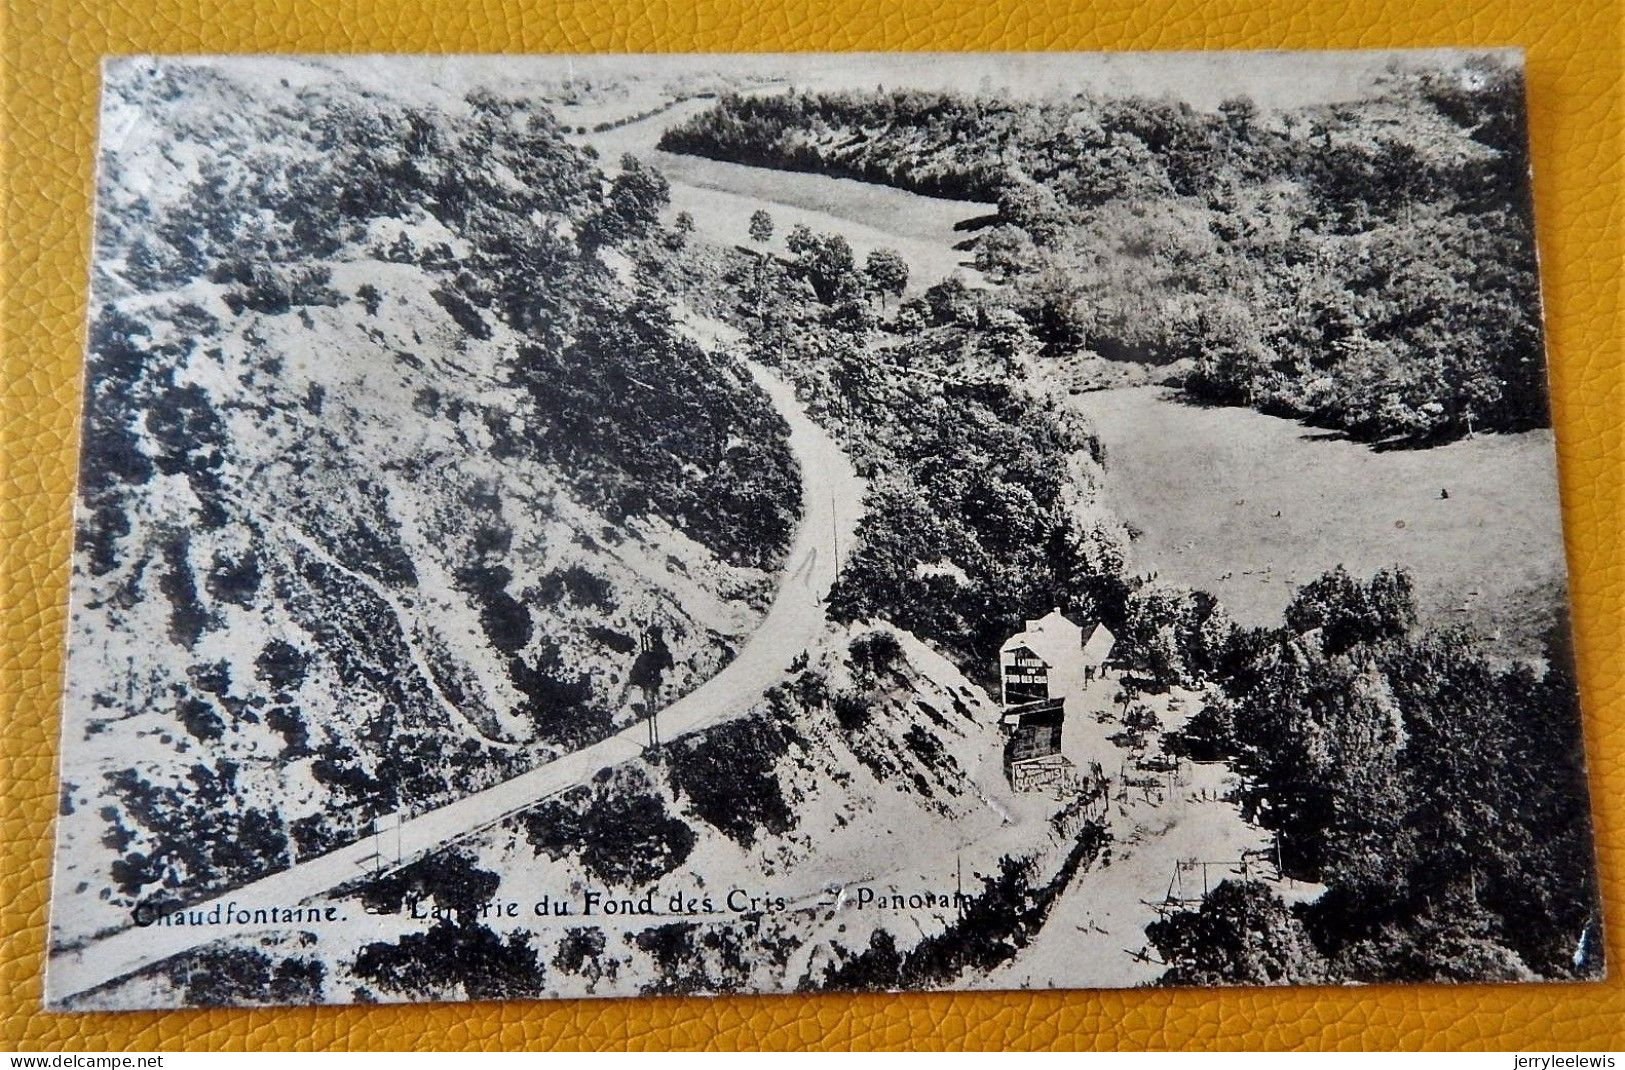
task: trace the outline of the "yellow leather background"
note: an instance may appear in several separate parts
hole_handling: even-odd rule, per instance
[[[1625,700],[1620,661],[1625,568],[1620,539],[1624,377],[1621,372],[1621,7],[1617,0],[1442,0],[1229,2],[1225,0],[1076,0],[1042,3],[905,0],[453,0],[439,7],[402,0],[75,0],[4,2],[4,205],[0,332],[5,388],[0,424],[0,898],[0,1049],[32,1049],[859,1046],[888,1047],[1506,1047],[1523,1049],[1625,1047]],[[1540,245],[1589,755],[1614,978],[1603,985],[1206,992],[1168,991],[640,1000],[63,1016],[40,1011],[40,976],[49,884],[59,680],[76,445],[99,58],[110,53],[259,51],[693,51],[700,50],[1349,48],[1521,44],[1527,51]]]

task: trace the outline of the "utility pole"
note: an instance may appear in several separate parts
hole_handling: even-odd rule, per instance
[[[836,579],[839,579],[840,567],[840,553],[839,532],[837,512],[837,502],[835,493],[832,489],[831,496],[832,512],[831,516],[832,532],[832,541],[834,549]]]
[[[657,759],[660,736],[658,728],[658,696],[665,672],[673,666],[673,660],[660,628],[650,625],[644,629],[640,643],[642,649],[631,670],[630,683],[642,689],[645,699],[645,715],[648,733],[648,750],[652,759]]]

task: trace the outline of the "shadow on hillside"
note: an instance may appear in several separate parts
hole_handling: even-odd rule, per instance
[[[994,225],[1000,221],[1000,214],[996,211],[994,212],[969,218],[956,222],[953,227],[955,232],[965,232],[983,229]]]
[[[1424,435],[1379,437],[1371,434],[1363,434],[1340,428],[1318,425],[1289,410],[1273,407],[1256,408],[1242,403],[1202,397],[1187,393],[1176,384],[1168,384],[1162,396],[1164,400],[1190,407],[1204,409],[1234,409],[1250,411],[1295,423],[1304,429],[1299,439],[1312,442],[1348,442],[1363,446],[1376,453],[1425,450],[1450,444],[1469,437],[1463,430],[1451,428]]]

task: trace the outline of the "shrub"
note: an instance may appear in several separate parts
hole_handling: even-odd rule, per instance
[[[575,853],[587,871],[606,885],[628,887],[643,885],[676,870],[688,857],[698,839],[688,824],[670,814],[642,772],[629,770],[576,789],[526,812],[521,820],[531,847],[556,859]]]
[[[788,727],[755,715],[687,737],[671,745],[666,753],[672,790],[680,797],[685,797],[695,814],[744,847],[750,847],[763,831],[776,836],[790,829],[793,817],[780,785],[777,770],[779,760],[787,754],[792,740]]]
[[[1191,986],[1317,984],[1331,979],[1326,961],[1315,948],[1302,924],[1267,885],[1257,881],[1225,880],[1211,891],[1197,910],[1176,912],[1148,926],[1145,934],[1167,964],[1161,983]]]

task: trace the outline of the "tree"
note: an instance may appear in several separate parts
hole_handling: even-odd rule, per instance
[[[1092,305],[1086,301],[1083,286],[1073,274],[1054,266],[1046,266],[1035,274],[1017,281],[1014,296],[1018,309],[1031,326],[1035,337],[1049,355],[1069,354],[1083,348],[1089,342],[1094,321]]]
[[[915,298],[901,304],[893,325],[895,332],[904,336],[917,334],[927,327],[926,306],[923,300]]]
[[[1045,245],[1055,242],[1066,228],[1066,213],[1055,194],[1048,187],[1032,183],[1009,186],[999,196],[999,219],[1027,232],[1036,244]]]
[[[1147,936],[1169,967],[1161,979],[1166,984],[1193,986],[1315,984],[1330,980],[1326,963],[1309,938],[1302,924],[1276,894],[1261,882],[1226,880],[1213,889],[1197,910],[1174,913],[1146,927]]]
[[[902,256],[893,250],[881,248],[873,250],[865,261],[864,270],[875,290],[881,294],[883,303],[888,296],[895,298],[901,297],[906,287],[909,276],[909,266]]]
[[[810,283],[821,302],[832,304],[860,289],[852,250],[846,240],[838,235],[820,235],[798,225],[790,234],[787,245],[794,257],[791,266],[792,274]]]
[[[1405,569],[1381,570],[1367,583],[1361,583],[1340,566],[1301,588],[1294,596],[1285,613],[1286,623],[1295,632],[1301,635],[1320,628],[1322,645],[1328,654],[1340,654],[1358,644],[1404,636],[1415,626],[1417,619],[1412,580]]]
[[[1255,102],[1249,96],[1241,95],[1221,102],[1219,109],[1231,134],[1237,141],[1246,142],[1253,139],[1258,120],[1259,110]]]
[[[614,244],[644,236],[658,223],[660,214],[670,203],[670,184],[660,171],[627,154],[622,158],[622,171],[613,179],[602,210],[587,223],[585,235],[589,244]]]
[[[924,294],[932,323],[936,325],[968,325],[974,322],[976,314],[975,303],[962,276],[956,272],[927,289]]]
[[[1123,618],[1119,632],[1120,656],[1164,687],[1200,678],[1218,659],[1218,648],[1227,636],[1230,623],[1210,594],[1169,584],[1153,583],[1136,588],[1124,601]]]
[[[1033,242],[1021,228],[1011,224],[1003,223],[990,228],[977,243],[974,262],[976,267],[992,278],[1002,280],[1020,272],[1023,268],[1033,262],[1036,252]]]
[[[812,229],[804,224],[796,224],[791,229],[786,238],[786,248],[792,255],[798,255],[811,249],[815,243],[816,239]]]
[[[686,211],[679,211],[674,219],[671,230],[664,243],[670,248],[676,250],[685,247],[689,238],[695,230],[695,223],[691,214]]]
[[[751,216],[749,222],[749,235],[754,241],[764,244],[770,240],[774,232],[774,224],[771,216],[766,210],[757,209]]]

